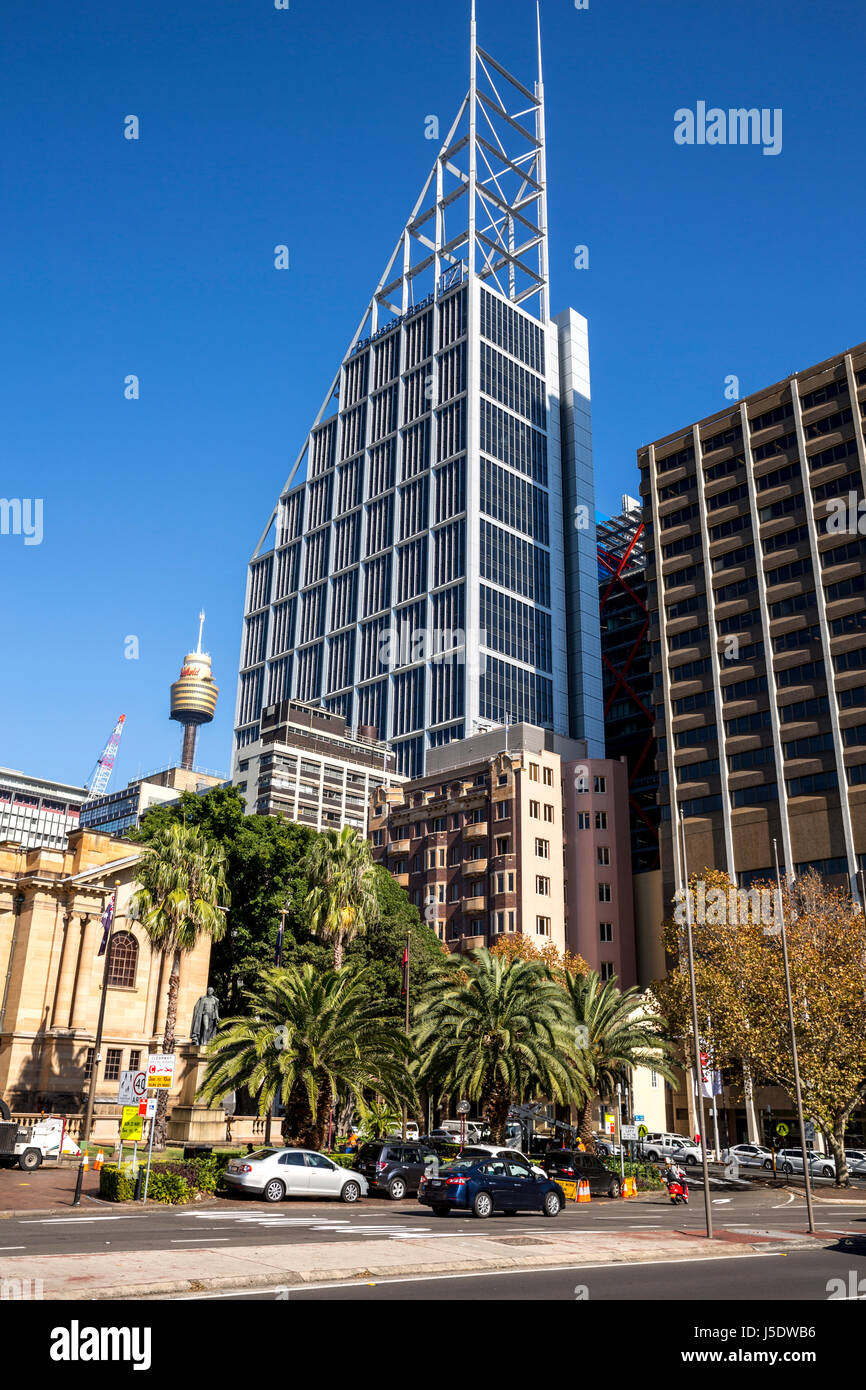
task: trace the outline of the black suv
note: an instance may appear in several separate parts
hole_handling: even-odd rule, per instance
[[[607,1196],[615,1199],[621,1196],[621,1184],[619,1176],[606,1167],[599,1156],[587,1152],[562,1149],[555,1149],[547,1152],[540,1161],[546,1172],[554,1181],[588,1181],[591,1196]]]
[[[400,1200],[405,1196],[417,1193],[420,1181],[427,1171],[438,1172],[441,1157],[431,1148],[424,1143],[387,1139],[363,1143],[355,1158],[353,1167],[367,1178],[371,1195],[381,1195],[385,1193],[394,1200]]]

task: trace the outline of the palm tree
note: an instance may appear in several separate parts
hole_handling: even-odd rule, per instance
[[[387,1102],[378,1097],[370,1101],[359,1101],[359,1109],[361,1120],[361,1132],[366,1139],[381,1139],[400,1132],[402,1123],[402,1115]]]
[[[540,1094],[561,1102],[573,1100],[576,1073],[563,1062],[571,1043],[569,999],[562,987],[550,978],[543,961],[503,960],[482,947],[463,956],[450,956],[423,989],[416,1013],[415,1044],[421,1059],[418,1070],[419,1080],[437,1086],[443,1093],[479,1101],[490,1129],[492,1142],[503,1144],[509,1108],[517,1101]]]
[[[218,942],[226,931],[224,909],[230,903],[225,878],[225,856],[221,847],[207,839],[197,827],[176,823],[161,829],[143,849],[136,873],[137,889],[130,900],[129,916],[140,921],[154,949],[171,957],[163,1048],[166,1053],[174,1053],[181,956],[193,952],[203,935]],[[165,1147],[167,1091],[160,1094],[154,1126],[154,1146]]]
[[[665,1021],[657,1012],[652,1000],[636,988],[620,991],[615,978],[602,983],[597,972],[589,971],[582,975],[566,974],[566,989],[573,1011],[575,1045],[571,1049],[583,1086],[583,1097],[579,1107],[578,1133],[588,1149],[594,1149],[592,1130],[592,1102],[595,1097],[612,1098],[617,1082],[624,1080],[628,1068],[648,1066],[667,1080],[673,1081],[672,1050]]]
[[[350,827],[344,827],[341,831],[327,830],[318,835],[305,858],[303,866],[311,886],[305,900],[312,931],[323,939],[333,941],[335,970],[342,967],[344,946],[356,936],[363,933],[377,911],[374,885],[375,871],[368,841]]]
[[[415,1095],[408,1066],[414,1050],[397,1022],[382,1016],[380,1003],[370,997],[370,971],[321,970],[310,964],[265,969],[247,998],[251,1014],[226,1020],[209,1047],[210,1057],[199,1096],[207,1103],[214,1103],[229,1090],[245,1088],[263,1117],[278,1097],[284,1108],[283,1137],[303,1147],[320,1149],[330,1107],[335,1096],[351,1094],[360,1106],[363,1091],[376,1090],[393,1110]]]

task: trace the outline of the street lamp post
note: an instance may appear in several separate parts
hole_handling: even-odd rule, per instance
[[[691,906],[688,879],[684,822],[684,813],[680,806],[680,826],[682,853],[682,869],[686,915],[687,946],[693,1030],[694,1076],[696,1083],[700,1130],[706,1227],[708,1240],[713,1238],[713,1227],[707,1155],[707,1139],[704,1114],[703,1091],[700,1082],[700,1049]]]
[[[804,1182],[809,1232],[815,1235],[815,1228],[812,1199],[809,1153],[806,1142],[800,1077],[787,942],[777,844],[775,837],[773,841],[778,893],[778,911],[788,1012],[797,1113],[803,1154]]]
[[[86,1147],[89,1142],[92,1125],[103,1032],[112,941],[117,913],[117,901],[120,885],[119,880],[115,880],[114,894],[110,909],[111,914],[106,930],[102,987],[94,1046],[94,1052],[90,1076],[90,1083],[81,1138],[81,1147],[86,1153]]]

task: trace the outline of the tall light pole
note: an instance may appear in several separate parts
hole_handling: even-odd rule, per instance
[[[103,913],[104,933],[102,948],[104,955],[104,963],[101,994],[87,1102],[81,1136],[81,1146],[86,1154],[86,1147],[89,1141],[92,1126],[104,1024],[112,942],[117,912],[117,900],[121,881],[115,880],[114,894],[110,904]]]
[[[802,1097],[790,973],[786,931],[782,899],[782,890],[778,856],[777,841],[773,839],[778,895],[777,904],[787,1000],[796,1102],[804,1165],[804,1180],[809,1232],[815,1234],[809,1155],[806,1143]]]
[[[700,1047],[691,907],[686,854],[686,847],[683,810],[680,806],[680,826],[686,923],[687,946],[692,1015],[694,1060],[694,1075],[697,1093],[701,1146],[706,1229],[708,1239],[713,1239],[713,1227],[707,1155],[707,1137],[705,1123],[702,1085],[700,1081]]]

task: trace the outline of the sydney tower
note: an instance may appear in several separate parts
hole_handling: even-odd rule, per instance
[[[193,770],[198,726],[213,721],[219,691],[212,676],[210,655],[202,651],[202,633],[205,614],[203,610],[200,614],[199,638],[197,650],[186,655],[178,680],[172,684],[170,717],[184,726],[181,762],[181,768]]]

